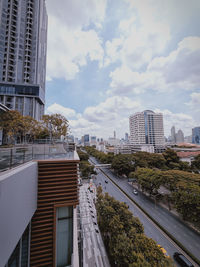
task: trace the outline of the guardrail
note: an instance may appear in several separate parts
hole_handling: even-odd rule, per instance
[[[0,171],[4,171],[25,163],[26,162],[33,160],[42,159],[54,158],[65,157],[65,155],[69,152],[73,152],[75,149],[75,145],[72,143],[55,143],[57,144],[46,143],[40,144],[42,143],[38,144],[18,146],[14,146],[9,148],[0,148]]]

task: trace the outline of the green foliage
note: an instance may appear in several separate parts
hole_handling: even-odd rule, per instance
[[[89,157],[90,156],[86,153],[80,150],[77,150],[78,156],[79,154],[80,161],[88,161]]]
[[[91,178],[89,177],[93,174],[97,174],[96,173],[94,170],[94,166],[89,163],[88,161],[84,161],[82,160],[79,165],[82,177],[83,178]]]
[[[157,171],[151,169],[143,168],[138,168],[134,175],[134,178],[137,179],[138,184],[140,184],[142,189],[143,190],[149,193],[150,197],[152,194],[156,194],[158,193],[157,190],[159,189],[163,182],[161,172],[157,170]]]
[[[130,172],[135,170],[135,165],[134,161],[133,161],[131,156],[129,155],[127,155],[119,154],[115,156],[112,162],[112,168],[120,175],[126,174],[124,175],[128,176]]]
[[[145,236],[143,226],[140,222],[138,218],[133,216],[125,203],[121,203],[112,197],[107,194],[102,194],[102,190],[100,186],[97,190],[98,199],[96,205],[97,208],[98,222],[109,256],[111,265],[129,267],[134,267],[139,266],[143,267],[158,266],[168,267],[169,266],[173,266],[171,259],[166,257],[161,250],[157,245],[155,241]]]
[[[3,128],[4,135],[5,137],[4,141],[5,143],[9,143],[9,142],[13,143],[17,140],[21,142],[24,141],[34,140],[40,130],[40,124],[36,120],[29,116],[22,116],[18,111],[12,110],[7,112],[0,114],[0,127]]]
[[[144,168],[138,168],[135,172],[130,174],[130,177],[137,179],[138,184],[142,187],[143,190],[151,195],[153,194],[157,194],[158,189],[162,185],[170,190],[171,193],[170,196],[171,201],[174,205],[178,212],[182,215],[183,219],[187,220],[196,224],[196,226],[200,227],[200,174],[196,174],[189,172],[178,170],[171,170],[165,171],[155,170]]]
[[[135,167],[139,167],[144,168],[142,167],[150,168],[154,168],[165,169],[166,167],[166,161],[162,154],[151,153],[145,152],[137,152],[132,155],[133,160],[134,158],[135,163]]]
[[[47,115],[43,115],[42,120],[44,126],[45,124],[45,128],[48,129],[50,139],[51,138],[57,138],[55,139],[62,137],[60,136],[64,136],[64,138],[67,134],[68,126],[68,121],[63,115],[59,114],[55,113],[57,114]]]
[[[195,169],[200,170],[200,154],[196,156],[195,155],[194,159],[191,164],[192,168]]]
[[[104,152],[98,151],[93,147],[84,147],[84,148],[87,152],[90,155],[98,159],[101,163],[105,164],[109,164],[112,163],[113,157],[114,159],[114,154],[112,153],[105,154]]]
[[[179,163],[179,158],[177,154],[174,150],[170,149],[167,149],[163,154],[164,157],[166,161],[166,165],[169,166],[170,163]]]
[[[39,122],[29,116],[23,116],[17,111],[12,110],[7,112],[0,114],[0,127],[3,128],[4,135],[7,140],[11,140],[11,142],[15,142],[15,140],[19,140],[20,142],[25,141],[30,141],[36,139],[42,139],[48,137],[56,138],[60,138],[61,135],[66,136],[68,127],[68,122],[65,117],[60,114],[44,115],[43,120]]]
[[[172,199],[176,207],[178,212],[183,216],[183,219],[188,220],[195,223],[200,227],[200,187],[196,185],[189,185],[183,182],[184,183],[179,184],[180,187],[178,191],[174,191],[172,194]]]

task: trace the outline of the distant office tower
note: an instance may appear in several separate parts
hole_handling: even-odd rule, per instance
[[[125,142],[128,142],[129,140],[129,138],[128,133],[125,133]]]
[[[90,145],[89,140],[90,142],[89,135],[90,134],[86,134],[86,136],[85,134],[83,138],[84,142],[84,146],[89,146]]]
[[[171,141],[172,143],[176,143],[176,137],[175,126],[172,126],[171,131]]]
[[[90,144],[92,145],[96,145],[97,143],[96,136],[91,136]]]
[[[184,141],[184,135],[182,131],[183,130],[178,130],[177,134],[176,135],[176,143],[183,143]]]
[[[196,144],[200,144],[200,127],[196,127],[192,129],[192,143]]]
[[[130,116],[129,120],[130,132],[130,139],[131,145],[152,145],[154,148],[155,152],[159,152],[163,150],[164,148],[164,138],[163,119],[163,115],[160,113],[154,113],[153,111],[149,110],[144,110],[146,111],[136,113]]]
[[[46,11],[45,0],[1,0],[0,3],[0,102],[7,106],[9,109],[18,110],[21,114],[31,116],[39,120],[44,113],[45,91],[46,61],[47,31],[47,15]]]

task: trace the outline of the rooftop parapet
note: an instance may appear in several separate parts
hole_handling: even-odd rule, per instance
[[[60,159],[71,160],[79,160],[78,154],[77,154],[75,145],[74,143],[64,142],[59,142],[55,143],[45,142],[40,140],[38,143],[32,144],[21,145],[17,145],[12,147],[4,148],[0,148],[0,171],[4,171],[25,163],[26,162],[34,160]]]

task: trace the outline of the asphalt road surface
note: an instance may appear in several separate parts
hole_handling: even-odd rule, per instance
[[[138,191],[138,195],[133,195],[133,187],[127,183],[127,180],[123,180],[116,177],[110,170],[104,169],[102,170],[110,177],[129,195],[153,217],[167,230],[180,242],[194,255],[200,260],[200,235],[198,234],[188,227],[180,220],[175,216],[170,213],[165,209],[157,205],[157,206],[144,195]],[[133,213],[133,215],[139,217],[140,221],[143,223],[144,227],[145,234],[155,240],[159,244],[166,249],[168,254],[173,257],[174,252],[179,252],[183,254],[196,266],[189,257],[163,232],[125,195],[99,170],[95,183],[98,185],[100,182],[104,191],[106,191],[116,199],[123,202],[126,202],[130,209]],[[93,162],[98,163],[94,158],[91,158]],[[104,183],[106,179],[109,183]]]

